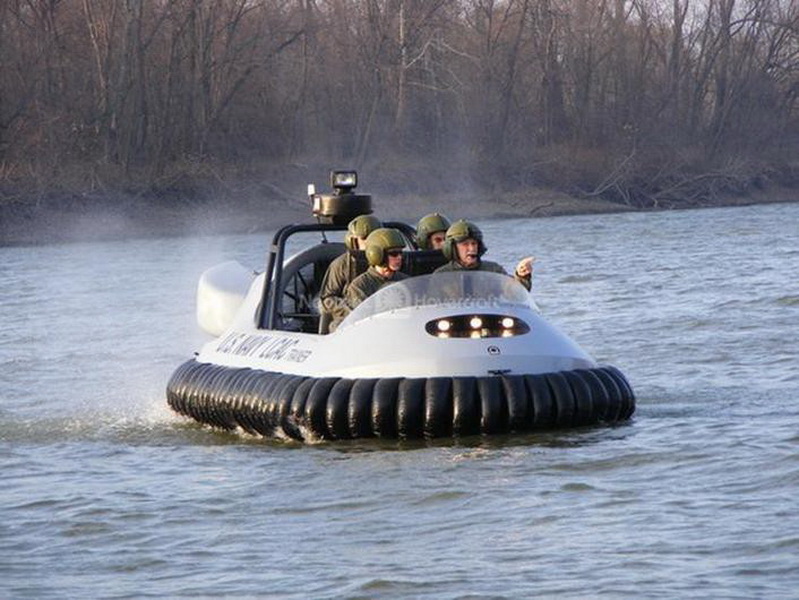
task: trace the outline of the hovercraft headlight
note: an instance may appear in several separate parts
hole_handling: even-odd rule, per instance
[[[357,171],[352,171],[335,170],[330,173],[331,181],[331,187],[339,193],[348,193],[357,186]]]
[[[333,189],[333,194],[317,193],[314,184],[308,185],[308,193],[312,206],[312,214],[318,219],[320,223],[344,226],[357,216],[372,214],[371,196],[366,194],[359,194],[353,193],[358,183],[357,171],[352,170],[332,170],[330,174],[330,182]]]
[[[525,322],[520,319],[506,315],[486,314],[467,314],[435,319],[428,322],[425,327],[428,334],[441,338],[474,338],[511,337],[528,333],[531,329]]]

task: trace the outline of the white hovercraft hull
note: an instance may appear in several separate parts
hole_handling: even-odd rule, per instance
[[[227,429],[241,428],[260,435],[298,438],[423,437],[516,431],[627,420],[634,410],[634,395],[622,373],[611,367],[600,367],[586,352],[542,316],[525,290],[510,278],[492,273],[447,273],[412,278],[386,287],[358,307],[333,334],[323,335],[255,327],[265,275],[254,278],[238,263],[226,263],[204,274],[198,292],[198,319],[206,330],[219,336],[204,346],[196,358],[180,367],[167,388],[170,405],[199,421]],[[486,315],[495,315],[525,327],[493,332],[480,327],[456,335],[434,328],[440,322],[452,323]]]

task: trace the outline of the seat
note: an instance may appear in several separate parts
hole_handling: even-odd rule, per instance
[[[449,262],[440,250],[415,250],[404,253],[402,271],[411,276],[427,275],[433,272],[439,267]]]

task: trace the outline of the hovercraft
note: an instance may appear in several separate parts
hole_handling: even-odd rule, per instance
[[[274,235],[265,272],[258,274],[233,261],[209,269],[199,278],[196,313],[201,328],[216,337],[174,372],[167,385],[167,402],[177,412],[212,427],[268,437],[306,441],[378,437],[407,439],[514,433],[624,422],[635,410],[635,396],[625,376],[615,367],[600,365],[556,327],[544,319],[527,290],[509,276],[481,271],[431,272],[447,260],[439,251],[407,250],[403,255],[403,271],[413,277],[387,285],[354,309],[333,333],[327,333],[327,316],[319,310],[318,293],[328,264],[346,250],[343,243],[327,241],[328,233],[345,231],[350,218],[371,212],[371,197],[353,194],[355,173],[334,172],[334,195],[320,195],[309,188],[317,223],[286,225]],[[321,240],[287,258],[287,245],[309,234]],[[402,222],[388,222],[383,225],[400,230],[412,249],[414,229]]]

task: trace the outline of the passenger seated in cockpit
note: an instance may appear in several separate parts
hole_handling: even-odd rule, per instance
[[[458,220],[447,229],[443,251],[449,262],[434,271],[439,272],[466,270],[477,270],[507,274],[504,268],[496,262],[481,260],[487,249],[483,241],[482,232],[475,224],[464,220]],[[534,257],[527,257],[520,260],[515,269],[513,277],[527,289],[531,290],[531,283]]]
[[[365,249],[366,239],[370,233],[382,226],[380,220],[371,215],[360,215],[350,221],[345,238],[346,251],[331,262],[322,281],[320,293],[321,312],[328,314],[328,320],[339,321],[343,319],[349,311],[344,298],[346,287],[359,275],[365,270],[365,264],[357,260],[356,253]]]
[[[417,224],[415,240],[417,247],[421,250],[441,250],[445,242],[445,234],[450,225],[450,221],[444,216],[438,213],[430,213],[421,218]]]
[[[357,277],[347,288],[345,298],[348,308],[353,309],[367,298],[388,284],[410,277],[401,271],[403,249],[405,245],[405,239],[398,230],[389,228],[380,228],[372,232],[367,238],[365,251],[369,266],[368,270]]]

